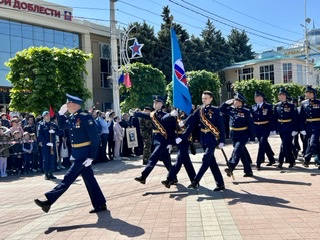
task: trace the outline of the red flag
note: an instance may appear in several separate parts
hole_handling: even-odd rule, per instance
[[[55,113],[52,107],[53,106],[50,106],[49,111],[49,113],[50,117],[54,117],[55,115]]]
[[[124,85],[127,87],[125,88],[130,88],[132,85],[130,78],[129,73],[125,73],[124,76]]]

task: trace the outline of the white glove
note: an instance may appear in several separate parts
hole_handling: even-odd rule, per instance
[[[290,135],[294,136],[298,134],[298,132],[296,131],[292,131],[292,134]]]
[[[52,129],[50,129],[49,132],[50,133],[52,134],[56,132]]]
[[[273,136],[276,135],[276,131],[271,131],[269,135],[269,136]]]
[[[170,115],[174,117],[177,116],[178,116],[178,111],[175,109],[171,111],[170,114]]]
[[[64,115],[67,111],[67,104],[63,104],[60,109],[58,113],[60,114],[58,115]]]
[[[304,130],[299,132],[301,133],[299,134],[302,134],[304,137],[306,135],[306,131]]]
[[[53,143],[49,142],[46,144],[46,145],[50,147],[53,147]]]
[[[218,147],[219,149],[223,149],[224,145],[224,143],[219,143]]]
[[[170,144],[168,145],[167,146],[168,152],[171,153],[172,151],[172,145]]]
[[[180,126],[178,127],[183,127],[185,125],[184,121],[180,120],[182,121],[179,121],[178,125]]]
[[[84,166],[87,167],[91,165],[93,161],[93,159],[89,158],[87,158],[83,163]]]
[[[183,140],[179,137],[175,139],[176,144],[180,144],[182,141]]]
[[[225,102],[225,103],[229,105],[233,104],[234,100],[235,99],[230,99]]]

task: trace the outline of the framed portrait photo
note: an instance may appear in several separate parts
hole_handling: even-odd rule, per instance
[[[127,139],[128,147],[129,148],[137,147],[138,146],[138,142],[136,128],[132,127],[133,128],[126,128],[126,135]]]

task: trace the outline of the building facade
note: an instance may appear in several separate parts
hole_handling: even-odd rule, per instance
[[[111,69],[110,64],[111,60],[110,47],[110,28],[105,26],[99,25],[86,21],[81,21],[72,17],[73,10],[67,7],[44,1],[38,0],[24,0],[22,1],[0,0],[0,37],[1,41],[0,48],[0,107],[7,108],[10,101],[9,94],[11,87],[11,83],[6,80],[6,76],[10,69],[3,64],[15,55],[17,52],[32,46],[41,46],[63,48],[79,48],[85,53],[92,53],[94,58],[87,61],[86,68],[89,75],[84,75],[86,87],[92,92],[94,98],[87,101],[86,107],[94,106],[98,109],[104,110],[107,108],[112,108],[112,100]]]
[[[303,85],[314,85],[317,83],[314,75],[314,71],[313,64],[310,60],[309,64],[308,73],[306,70],[306,64],[304,59],[289,56],[273,51],[268,51],[270,52],[265,52],[255,59],[250,60],[236,63],[222,70],[224,74],[225,78],[225,83],[221,90],[221,102],[231,98],[232,90],[232,84],[238,81],[242,81],[252,79],[254,78],[260,80],[270,80],[272,84],[285,83],[295,83]]]

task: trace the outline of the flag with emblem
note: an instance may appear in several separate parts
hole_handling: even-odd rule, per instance
[[[192,109],[192,103],[185,72],[184,67],[182,60],[180,49],[176,35],[175,31],[171,26],[171,37],[172,59],[172,68],[173,90],[173,106],[185,112],[185,113],[190,114],[190,113]]]

